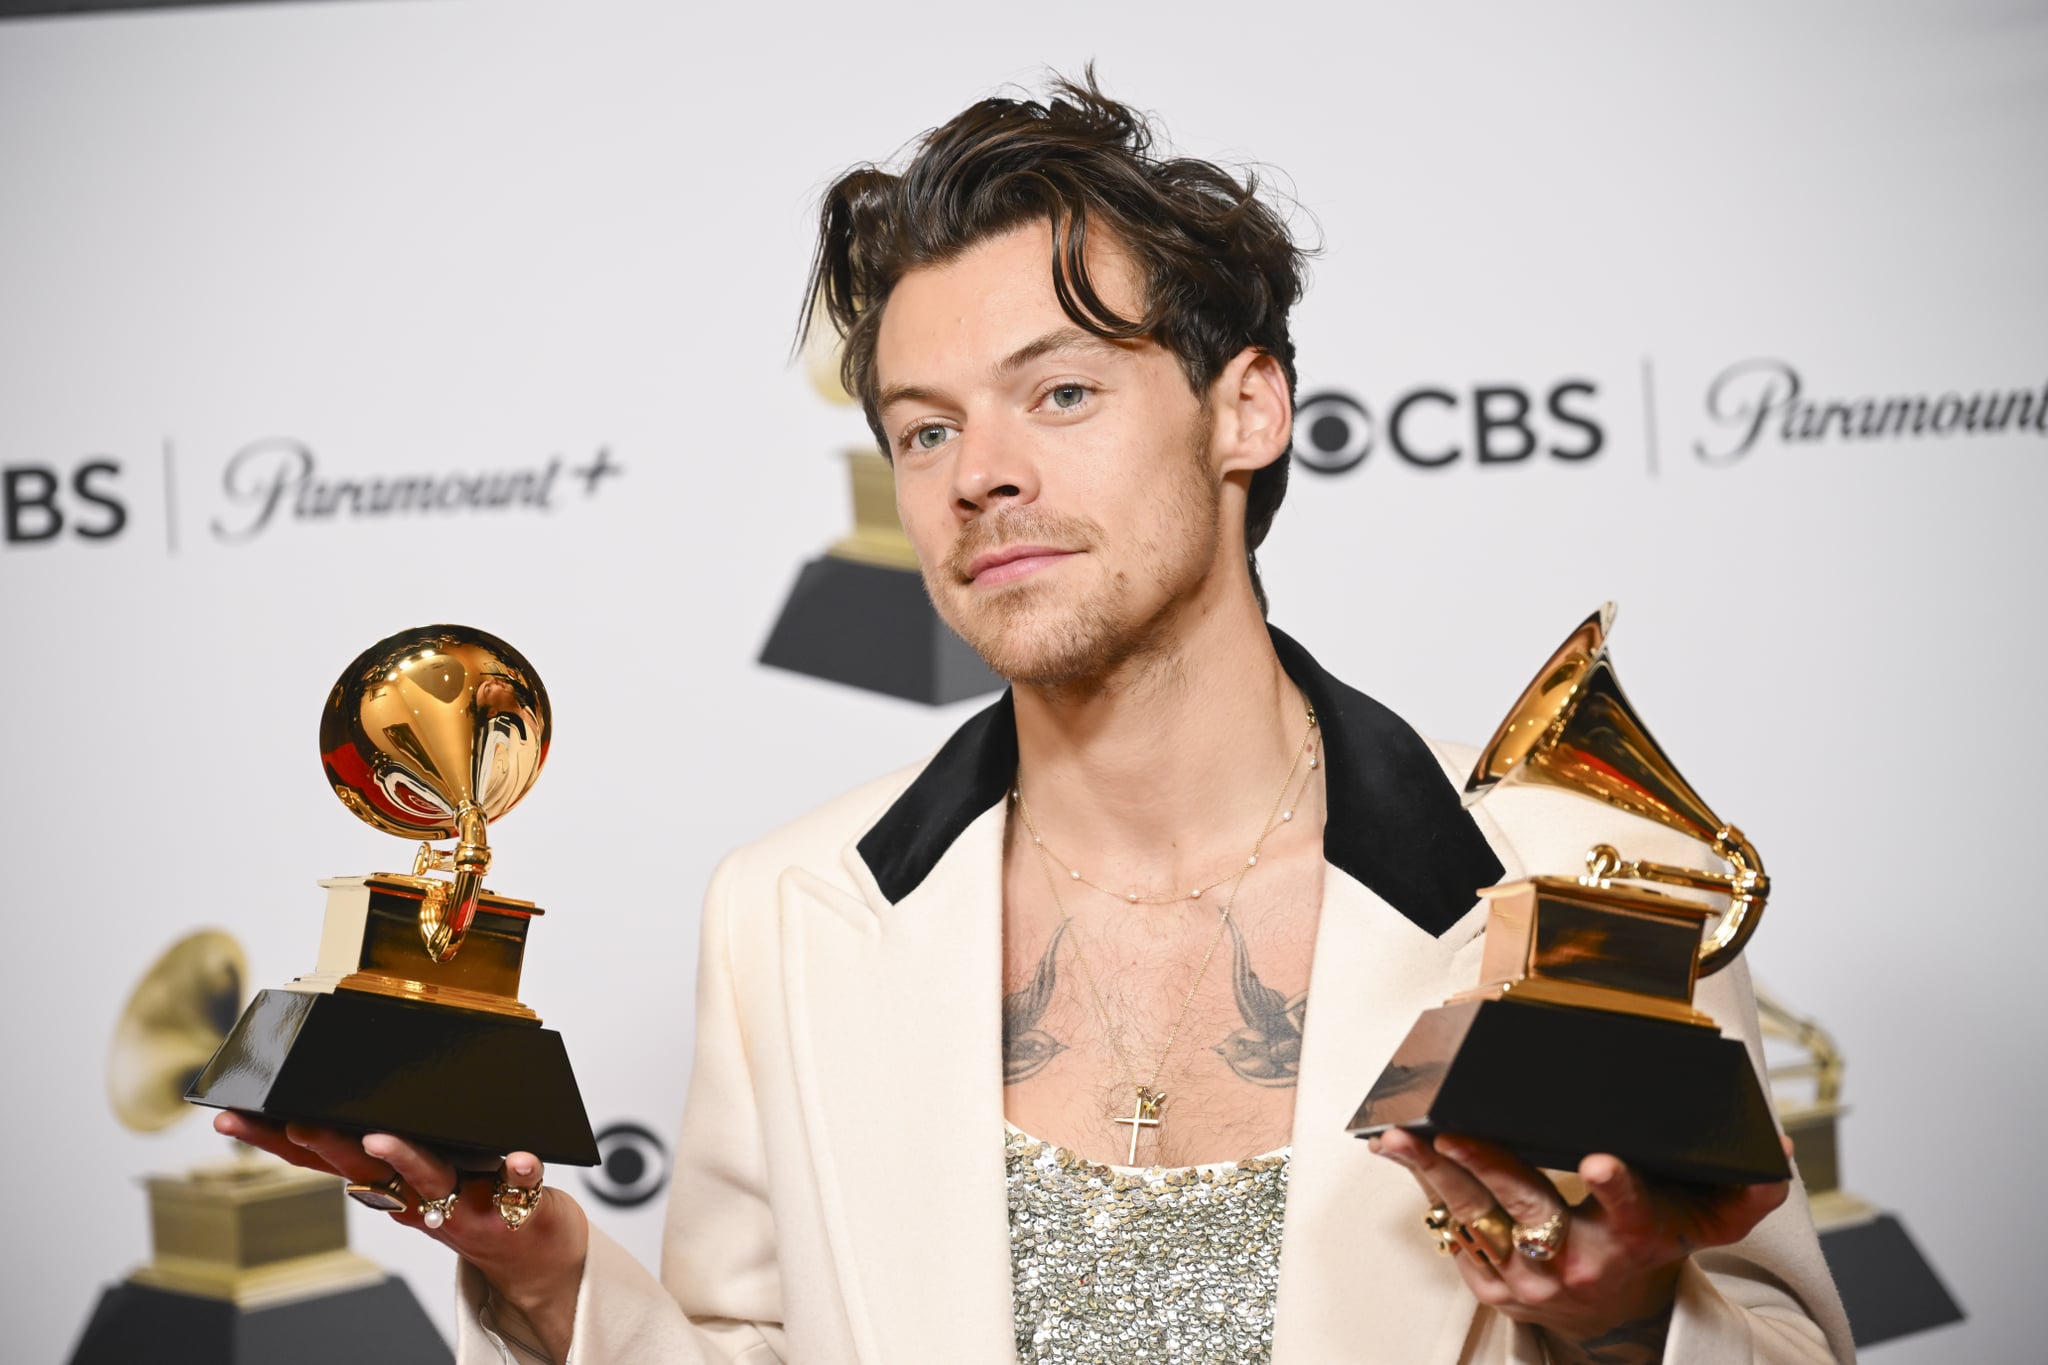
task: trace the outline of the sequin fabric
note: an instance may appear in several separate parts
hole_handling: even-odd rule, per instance
[[[1266,1365],[1270,1357],[1289,1163],[1289,1150],[1243,1161],[1184,1168],[1139,1169],[1101,1165],[1008,1128],[1006,1159],[1017,1352],[1021,1362],[1065,1365],[1154,1361],[1166,1365]]]

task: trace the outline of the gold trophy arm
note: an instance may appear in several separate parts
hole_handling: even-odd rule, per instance
[[[459,841],[452,854],[440,852],[423,842],[415,862],[416,876],[436,868],[452,868],[456,876],[451,884],[437,884],[421,899],[419,915],[421,937],[429,958],[438,963],[454,957],[474,918],[484,875],[490,868],[491,854],[487,841],[487,820],[482,808],[473,801],[463,801],[457,812]]]
[[[1648,881],[1694,889],[1726,893],[1732,900],[1717,925],[1700,946],[1697,976],[1706,977],[1728,966],[1747,943],[1760,922],[1769,891],[1769,881],[1754,846],[1732,825],[1719,828],[1711,846],[1713,853],[1731,865],[1731,872],[1721,873],[1647,860],[1625,860],[1611,845],[1597,845],[1587,853],[1588,880],[1601,884],[1615,879]]]

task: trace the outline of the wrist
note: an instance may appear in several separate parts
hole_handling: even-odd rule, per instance
[[[574,1202],[550,1192],[550,1211],[558,1216],[549,1224],[536,1219],[505,1248],[518,1255],[469,1256],[500,1301],[539,1326],[572,1320],[588,1254],[588,1226]]]
[[[548,1277],[529,1273],[503,1284],[487,1275],[496,1305],[496,1326],[500,1332],[548,1362],[567,1362],[573,1340],[581,1273],[580,1261],[572,1274],[558,1272]]]
[[[1589,1329],[1545,1326],[1546,1356],[1556,1365],[1660,1365],[1675,1306],[1677,1277],[1675,1266],[1670,1274],[1659,1276],[1649,1291],[1620,1312],[1619,1317]]]

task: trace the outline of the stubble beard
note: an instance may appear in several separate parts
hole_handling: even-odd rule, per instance
[[[925,571],[926,588],[941,615],[996,674],[1013,683],[1062,692],[1093,692],[1171,648],[1172,624],[1179,609],[1212,571],[1220,527],[1220,493],[1209,481],[1207,427],[1201,423],[1190,459],[1161,496],[1170,507],[1164,544],[1142,538],[1131,543],[1130,565],[1149,567],[1161,600],[1150,605],[1134,600],[1129,568],[1119,569],[1085,589],[1065,588],[1056,575],[1034,576],[976,600],[966,569],[978,554],[1009,544],[1038,544],[1092,552],[1103,546],[1104,532],[1094,521],[1027,507],[974,523],[964,530],[944,563]]]

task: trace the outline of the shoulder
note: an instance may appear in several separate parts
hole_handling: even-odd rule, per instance
[[[783,826],[730,852],[719,864],[711,878],[710,897],[737,896],[744,898],[772,893],[777,883],[792,869],[799,869],[838,889],[854,894],[863,894],[854,843],[890,809],[931,762],[929,757],[863,784],[815,808]]]

